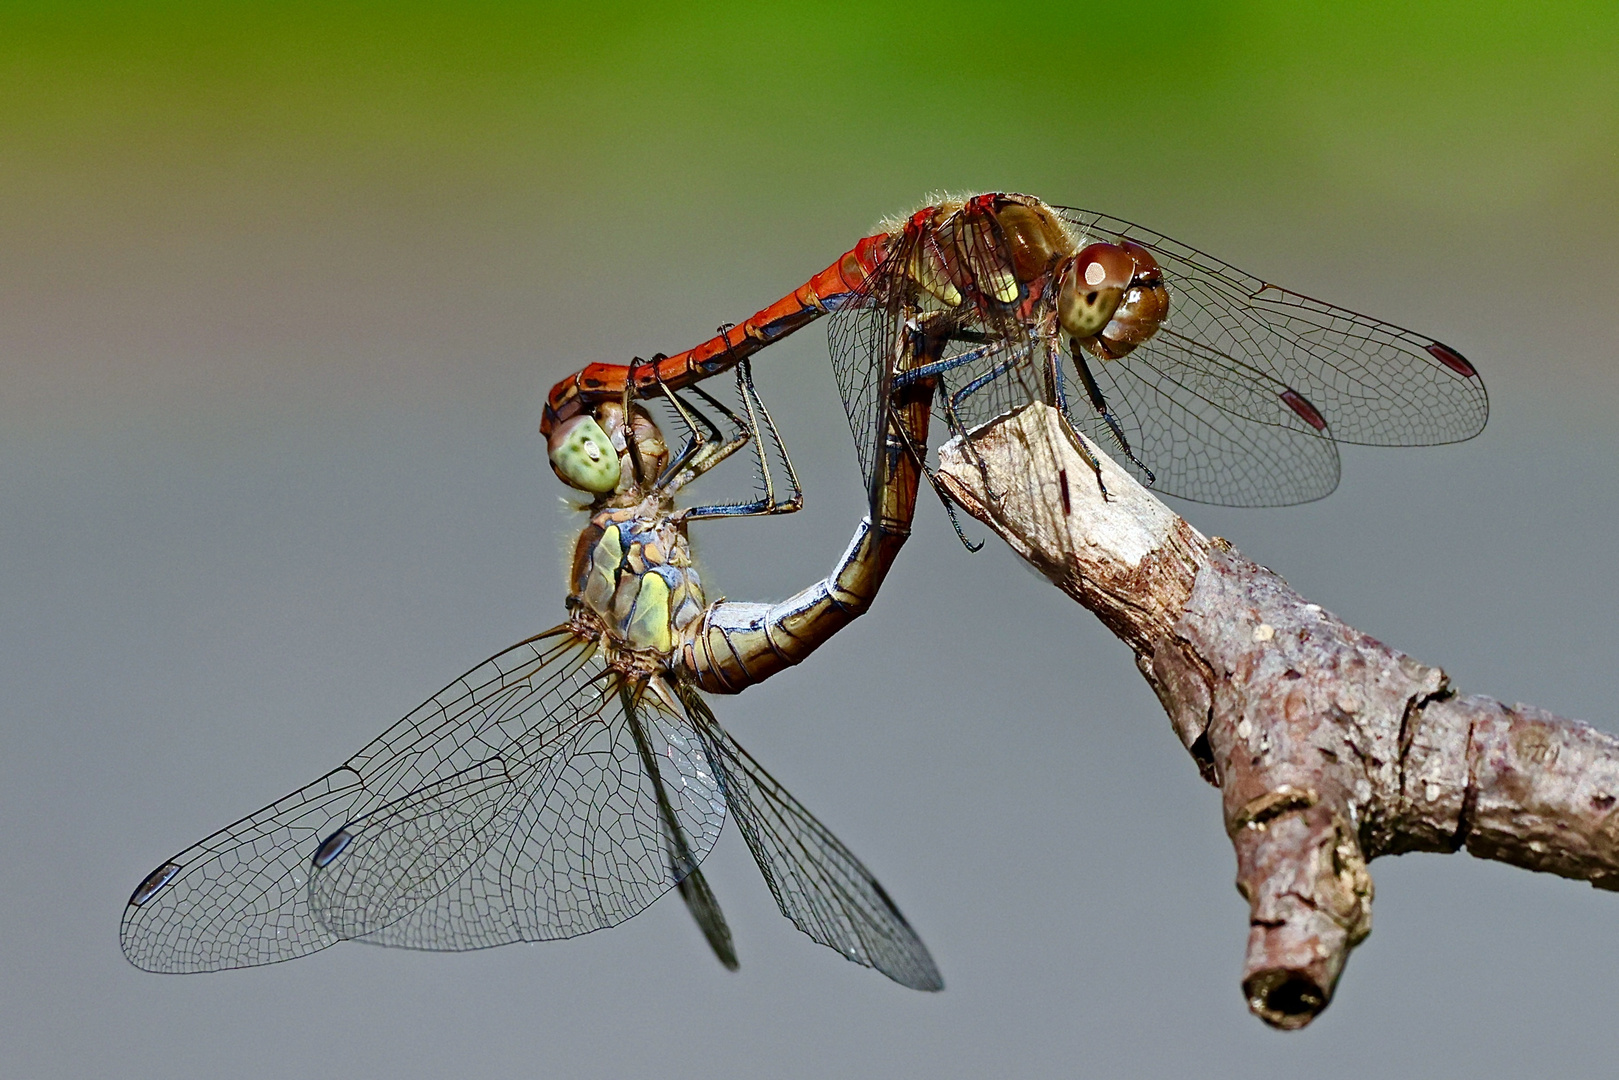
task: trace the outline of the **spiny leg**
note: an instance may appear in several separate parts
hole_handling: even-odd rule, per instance
[[[694,407],[687,404],[664,380],[655,365],[652,372],[653,379],[666,401],[687,429],[687,437],[680,451],[648,488],[645,482],[645,466],[638,441],[633,435],[635,390],[639,383],[637,371],[648,362],[637,359],[631,366],[625,385],[623,403],[627,434],[626,442],[638,486],[666,495],[672,494],[728,457],[755,436],[735,414],[699,387],[690,388],[725,416],[737,431],[735,436],[716,446],[711,440],[722,437],[718,425]]]
[[[1015,370],[1025,359],[1027,350],[1014,354],[993,366],[990,370],[978,376],[950,395],[946,405],[948,422],[956,429],[960,428],[960,409],[963,402],[986,386]],[[971,350],[971,352],[981,352],[981,350]]]
[[[1088,365],[1083,348],[1074,343],[1069,346],[1075,365],[1094,409],[1102,418],[1126,456],[1146,477],[1149,485],[1155,483],[1155,477],[1152,471],[1135,456],[1122,429],[1108,407],[1104,396]]]
[[[1027,358],[1028,347],[1026,342],[1022,348],[1012,347],[1011,355],[954,392],[950,392],[942,379],[938,384],[938,393],[941,409],[945,415],[947,425],[960,439],[963,447],[972,448],[971,433],[960,415],[961,404],[968,398],[1004,375],[1012,371]],[[961,361],[978,359],[1008,347],[1008,343],[991,341],[986,335],[957,331],[950,333],[949,340],[965,340],[982,339],[987,343],[942,363],[957,367]],[[986,490],[990,490],[987,468],[974,451],[973,456],[983,474]],[[948,342],[942,342],[929,351],[941,350]],[[940,367],[940,363],[928,366]]]
[[[803,492],[793,464],[777,428],[753,382],[750,360],[742,360],[737,366],[739,387],[742,390],[751,428],[756,437],[768,431],[771,443],[780,459],[791,494],[783,500],[776,499],[763,438],[758,438],[757,445],[763,481],[766,488],[766,501],[772,505],[771,513],[791,513],[803,507]]]
[[[1045,373],[1050,399],[1055,401],[1063,430],[1069,435],[1071,443],[1084,461],[1092,467],[1102,499],[1107,502],[1109,494],[1101,474],[1099,461],[1089,447],[1085,439],[1069,422],[1069,408],[1060,354],[1048,351],[1048,360]],[[1058,470],[1063,516],[1067,517],[1071,512],[1071,498],[1066,470]]]
[[[995,352],[999,346],[995,343],[985,342],[975,348],[945,359],[937,359],[896,373],[893,384],[895,391],[921,381],[933,381],[946,372],[976,361]],[[972,341],[972,338],[959,333],[953,333],[947,337],[936,337],[923,331],[918,330],[912,332],[944,343],[950,340]]]
[[[962,436],[965,444],[967,432],[960,416],[961,404],[971,396],[1015,369],[1027,361],[1032,344],[1026,342],[1020,349],[952,394],[942,402],[948,424]],[[1055,400],[1064,417],[1064,427],[1070,431],[1075,450],[1093,470],[1100,494],[1105,501],[1109,496],[1099,462],[1078,432],[1072,431],[1066,421],[1066,402],[1062,387],[1060,363],[1048,363],[1046,396]],[[1111,414],[1104,411],[1104,415],[1129,459],[1143,471],[1151,482],[1154,474],[1135,458]],[[1078,365],[1094,403],[1101,401],[1101,393],[1081,359]],[[982,354],[981,348],[961,355]],[[1064,510],[1066,515],[1068,502],[1065,489]],[[987,473],[984,478],[987,486]]]
[[[754,438],[763,482],[765,487],[764,512],[770,514],[795,512],[803,507],[803,494],[794,467],[776,426],[754,384],[751,369],[751,358],[736,356],[728,335],[734,324],[725,323],[719,329],[737,371],[738,391],[748,417],[748,430]],[[782,502],[776,501],[773,481],[759,421],[763,417],[763,430],[769,432],[771,442],[781,460],[792,494]]]
[[[687,521],[723,517],[765,516],[795,512],[803,506],[802,490],[779,434],[753,383],[750,359],[740,358],[735,366],[739,397],[743,403],[747,435],[755,444],[758,463],[765,490],[762,498],[749,501],[696,506],[679,513],[679,519]],[[768,432],[772,444],[782,459],[791,493],[785,498],[778,500],[764,442],[764,432]]]
[[[973,379],[955,392],[947,395],[945,386],[939,376],[992,355],[1006,348],[1006,344],[992,339],[981,332],[954,330],[941,337],[914,330],[913,335],[940,343],[929,351],[936,353],[951,341],[973,343],[978,346],[948,358],[932,360],[896,374],[894,385],[896,390],[921,381],[937,382],[947,424],[954,433],[964,436],[968,433],[959,416],[960,406],[965,400],[1018,367],[1025,360],[1026,350],[1014,354]]]
[[[653,484],[656,489],[661,490],[669,483],[670,479],[681,472],[692,458],[712,440],[719,439],[721,434],[716,424],[698,410],[687,406],[665,382],[655,365],[654,378],[664,398],[685,426],[687,431],[685,442]],[[656,354],[650,363],[657,365],[664,358],[664,354]]]
[[[1006,349],[1011,354],[952,393],[942,379],[938,383],[938,394],[947,425],[960,439],[981,472],[986,489],[995,499],[986,464],[976,453],[967,426],[961,416],[962,405],[968,399],[1028,362],[1033,342],[999,341],[984,333],[957,329],[949,332],[945,341],[915,351],[936,355],[950,340],[974,343],[980,346],[947,359],[931,361],[913,371],[944,372]],[[1098,460],[1078,434],[1064,420],[1063,426],[1071,435],[1075,450],[1092,469],[1100,493],[1105,500],[1109,495]],[[1067,416],[1061,386],[1061,371],[1058,363],[1047,362],[1046,387],[1039,393],[1042,400],[1056,400]],[[964,539],[951,503],[945,503],[960,539],[971,550],[979,550]],[[1062,477],[1064,515],[1068,513],[1069,501],[1066,476]],[[930,470],[927,476],[937,492],[941,492],[941,486]]]
[[[689,389],[723,415],[737,433],[716,445],[712,440],[724,438],[718,425],[700,410],[686,402],[659,377],[657,381],[661,391],[675,413],[687,427],[689,435],[680,452],[657,480],[656,490],[665,495],[673,495],[690,482],[708,471],[746,444],[752,437],[745,423],[723,404],[696,385]],[[706,429],[710,435],[704,436],[701,429]]]

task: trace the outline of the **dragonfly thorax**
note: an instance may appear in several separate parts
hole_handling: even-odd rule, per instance
[[[634,507],[607,508],[596,513],[577,541],[572,567],[570,607],[595,617],[612,645],[625,650],[670,655],[702,614],[704,603],[700,580],[692,562],[689,543],[680,524],[650,504]]]

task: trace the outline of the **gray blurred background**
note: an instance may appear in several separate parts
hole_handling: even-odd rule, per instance
[[[903,990],[813,944],[782,919],[733,829],[708,864],[739,941],[741,973],[722,971],[676,901],[585,939],[447,957],[344,945],[288,965],[208,976],[148,976],[121,958],[117,921],[132,886],[172,852],[326,771],[469,666],[563,617],[563,549],[575,528],[535,430],[548,386],[584,363],[681,349],[793,288],[871,227],[941,188],[1022,190],[1144,222],[1273,280],[1435,334],[1475,360],[1492,394],[1490,427],[1471,444],[1419,451],[1345,450],[1342,488],[1321,504],[1264,512],[1176,506],[1359,628],[1448,671],[1458,686],[1619,729],[1611,546],[1619,520],[1618,332],[1619,19],[1604,5],[1336,8],[1168,3],[1111,11],[876,5],[654,16],[612,6],[586,15],[487,3],[448,16],[408,7],[85,5],[0,12],[0,842],[0,1072],[9,1077],[403,1077],[1416,1076],[1612,1076],[1619,896],[1461,856],[1379,860],[1374,932],[1349,963],[1335,1003],[1309,1030],[1284,1036],[1247,1015],[1237,984],[1247,922],[1218,808],[1122,645],[998,545],[966,555],[931,501],[875,609],[804,665],[715,708],[736,736],[874,868],[932,948],[949,986],[936,997]],[[775,600],[827,572],[862,512],[861,486],[819,327],[768,351],[757,368],[810,497],[797,517],[699,526],[694,537],[712,595]]]

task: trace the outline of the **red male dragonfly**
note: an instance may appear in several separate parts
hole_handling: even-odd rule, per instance
[[[593,364],[552,388],[545,417],[551,425],[634,382],[645,392],[687,385],[720,371],[825,314],[834,314],[829,347],[864,471],[874,492],[889,395],[920,380],[935,384],[949,429],[958,436],[1033,399],[1059,408],[1074,429],[1122,452],[1126,468],[1158,491],[1197,501],[1238,506],[1278,506],[1319,499],[1336,488],[1340,470],[1337,443],[1415,447],[1461,441],[1483,430],[1488,397],[1476,370],[1457,350],[1426,336],[1284,289],[1145,227],[1095,212],[1052,206],[1026,195],[991,193],[929,206],[866,237],[796,291],[692,350],[631,366]]]

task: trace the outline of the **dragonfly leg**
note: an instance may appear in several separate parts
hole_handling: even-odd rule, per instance
[[[651,483],[650,490],[669,497],[758,437],[757,424],[742,419],[717,399],[696,385],[686,388],[723,416],[730,424],[734,434],[726,439],[716,423],[694,405],[684,400],[676,390],[664,381],[659,371],[660,356],[650,361],[638,361],[629,368],[633,377],[627,379],[623,391],[623,407],[628,417],[638,389],[645,380],[634,373],[650,367],[652,382],[686,428],[687,434],[681,448]],[[638,483],[643,478],[645,467],[638,441],[629,440],[627,446]],[[739,392],[755,394],[749,377],[745,384],[739,371]]]
[[[774,605],[720,601],[709,607],[682,650],[682,662],[700,688],[717,693],[735,693],[801,661],[870,606],[893,561],[909,535],[923,464],[910,448],[913,439],[925,442],[930,412],[931,387],[919,383],[894,397],[881,458],[879,481],[870,513],[862,520],[842,558],[827,577],[788,599]]]
[[[753,382],[750,359],[742,358],[736,365],[738,392],[744,408],[746,437],[754,442],[763,490],[760,498],[749,501],[695,506],[680,512],[678,518],[687,521],[726,517],[761,516],[796,512],[803,507],[803,494],[793,465],[776,427]],[[766,436],[770,445],[780,459],[785,475],[787,493],[778,496],[766,446]]]
[[[1020,350],[1012,356],[996,365],[949,395],[947,403],[947,422],[955,432],[965,435],[966,431],[960,419],[959,413],[962,403],[991,383],[1012,371],[1025,362],[1027,354],[1026,350]]]
[[[1024,347],[953,392],[940,398],[945,411],[947,424],[955,434],[965,435],[966,431],[959,418],[959,410],[964,401],[1025,363],[1028,353]],[[982,359],[1006,348],[1003,342],[981,342],[977,347],[948,358],[929,361],[896,373],[893,386],[900,388],[922,380],[934,381],[943,374]],[[938,353],[948,341],[980,341],[984,335],[954,330],[945,339],[923,334],[926,345],[913,349],[919,354]]]
[[[918,382],[935,380],[941,374],[973,362],[993,353],[999,346],[992,343],[986,343],[955,356],[944,359],[934,360],[896,373],[893,383],[895,390],[901,389]]]
[[[637,486],[644,487],[650,478],[646,474],[646,468],[641,452],[639,441],[634,432],[633,418],[635,414],[633,407],[636,396],[634,378],[626,380],[621,397],[621,401],[626,447],[630,459],[634,481]]]
[[[1103,420],[1126,457],[1144,474],[1149,485],[1155,482],[1155,474],[1135,456],[1121,427],[1107,405],[1105,398],[1088,365],[1083,349],[1075,347],[1070,350],[1076,367],[1094,409]]]
[[[700,397],[728,421],[734,433],[729,439],[723,437],[718,425],[699,409],[683,400],[678,393],[659,378],[657,382],[665,398],[687,428],[688,436],[682,447],[655,482],[655,491],[669,497],[720,463],[749,442],[752,436],[747,424],[721,402],[696,385],[687,389]]]
[[[963,444],[970,452],[972,447],[969,430],[960,415],[961,405],[971,396],[1028,362],[1030,345],[1024,344],[1009,357],[953,392],[949,392],[943,382],[939,383],[940,401],[949,429],[961,438]],[[1108,494],[1099,462],[1079,435],[1070,429],[1075,450],[1093,470],[1100,493],[1105,500]],[[946,506],[959,538],[970,551],[981,550],[982,542],[975,546],[966,540],[957,520],[953,506],[942,486],[929,468],[927,477]],[[1047,371],[1047,386],[1045,396],[1063,402],[1060,366]],[[939,370],[948,370],[959,358],[949,360],[925,366]],[[987,467],[979,460],[978,465],[984,476],[986,491],[990,489]],[[975,358],[985,354],[986,349],[976,349],[961,355]],[[977,335],[968,338],[957,331],[950,336],[957,340],[974,340]],[[929,350],[923,347],[916,350],[925,354]],[[932,347],[932,352],[942,347],[942,343]],[[1007,347],[1004,343],[996,348]]]

